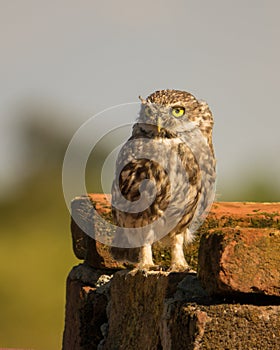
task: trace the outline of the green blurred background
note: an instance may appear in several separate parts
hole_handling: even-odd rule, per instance
[[[69,213],[63,198],[61,174],[64,154],[68,144],[76,130],[96,112],[116,104],[136,101],[139,94],[145,96],[156,89],[174,88],[187,90],[208,101],[215,116],[214,140],[218,161],[217,199],[225,201],[278,201],[280,193],[279,131],[280,121],[278,109],[280,52],[278,43],[280,31],[278,16],[280,6],[277,1],[236,1],[230,4],[221,0],[209,2],[144,0],[140,3],[125,0],[100,2],[92,1],[12,1],[1,1],[0,22],[1,53],[0,74],[0,260],[0,347],[16,347],[38,349],[60,349],[63,328],[65,297],[65,280],[71,267],[78,263],[72,252],[69,226],[70,222]],[[99,175],[107,150],[99,149],[94,161],[88,163],[87,174],[88,192],[101,191]],[[84,150],[82,144],[75,157]],[[122,115],[117,115],[119,119],[122,124]]]

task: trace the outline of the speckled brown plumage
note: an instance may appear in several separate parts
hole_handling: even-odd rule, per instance
[[[112,211],[114,220],[117,226],[127,228],[140,228],[158,221],[164,214],[167,209],[171,210],[171,217],[180,215],[180,219],[176,226],[167,232],[170,239],[172,258],[172,269],[183,269],[188,267],[183,254],[183,243],[191,241],[193,234],[191,229],[197,226],[206,208],[212,200],[215,180],[215,161],[212,140],[213,117],[208,105],[204,102],[198,100],[188,92],[176,90],[160,90],[151,94],[145,100],[141,98],[142,103],[138,120],[133,127],[132,136],[120,151],[116,166],[116,177],[112,186]],[[158,238],[157,233],[152,231],[144,242],[142,248],[122,248],[119,242],[123,242],[125,247],[129,247],[129,239],[124,235],[121,239],[116,231],[117,247],[112,247],[112,253],[118,260],[138,261],[140,266],[152,265],[151,244]],[[131,205],[144,198],[150,205],[146,208],[138,212],[131,212]],[[143,183],[143,179],[153,181],[156,191],[154,199],[150,202],[152,196],[151,183]],[[126,199],[125,206],[120,210],[118,206],[122,196]],[[147,152],[147,156],[143,156],[143,151]],[[140,150],[141,156],[136,155]],[[162,162],[168,166],[162,166]]]

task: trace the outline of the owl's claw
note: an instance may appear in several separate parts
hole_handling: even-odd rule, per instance
[[[137,267],[137,268],[140,272],[141,270],[143,274],[147,277],[149,271],[163,271],[164,269],[165,268],[159,265],[146,265],[148,264],[143,265],[140,263]]]
[[[192,273],[196,271],[192,270],[188,264],[184,264],[172,263],[169,268],[168,271],[171,272],[188,272]]]

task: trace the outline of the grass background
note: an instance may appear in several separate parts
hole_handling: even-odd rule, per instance
[[[65,281],[68,272],[77,261],[72,253],[69,226],[69,214],[63,200],[60,185],[60,174],[57,172],[38,174],[23,185],[24,189],[11,201],[1,205],[0,268],[1,283],[0,294],[0,346],[39,349],[60,349],[64,317],[65,291]],[[52,179],[51,184],[48,179]]]

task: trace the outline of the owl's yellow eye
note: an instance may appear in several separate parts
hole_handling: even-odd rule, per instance
[[[172,115],[177,118],[182,117],[185,113],[185,108],[181,107],[172,107]]]

